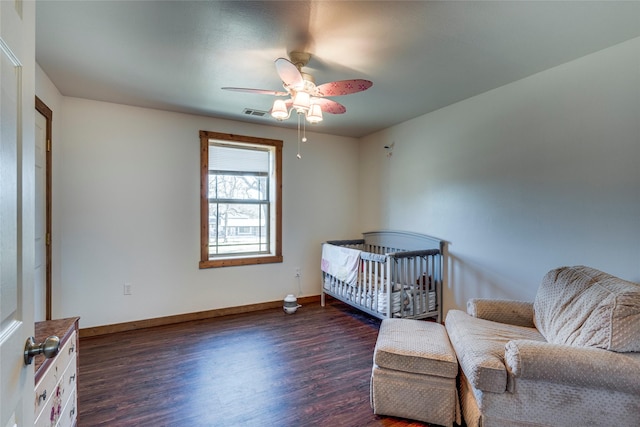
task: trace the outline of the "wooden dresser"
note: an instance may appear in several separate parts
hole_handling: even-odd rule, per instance
[[[35,366],[35,397],[34,401],[35,425],[51,427],[62,426],[76,426],[77,419],[78,341],[79,343],[78,328],[79,317],[38,322],[35,326],[35,342],[43,342],[48,336],[55,335],[60,338],[59,353],[54,357],[46,360],[43,355],[36,356],[34,360]]]

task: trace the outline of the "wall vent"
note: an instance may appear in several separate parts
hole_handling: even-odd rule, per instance
[[[269,112],[260,110],[245,108],[242,112],[246,115],[262,117],[266,115]]]

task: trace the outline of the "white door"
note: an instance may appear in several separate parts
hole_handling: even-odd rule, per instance
[[[34,156],[34,109],[31,100],[35,98],[33,75],[34,71],[35,9],[33,2],[11,1],[0,1],[0,427],[8,427],[33,425],[34,419],[34,378],[33,365],[26,366],[23,357],[25,341],[34,331],[33,301],[34,247]],[[22,71],[26,63],[29,72]]]
[[[35,279],[34,294],[35,298],[34,311],[35,321],[41,321],[46,320],[46,235],[47,231],[46,226],[46,150],[47,146],[46,139],[47,118],[37,111],[35,115],[36,120],[35,133]]]

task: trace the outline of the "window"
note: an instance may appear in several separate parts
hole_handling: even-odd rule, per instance
[[[281,233],[282,220],[281,205],[282,141],[204,131],[200,131],[201,151],[201,251],[200,268],[205,268],[282,262]]]

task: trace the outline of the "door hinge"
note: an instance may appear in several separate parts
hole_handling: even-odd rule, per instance
[[[50,152],[51,150],[51,141],[49,138],[47,141],[47,152]]]
[[[46,235],[46,244],[49,245],[51,244],[51,235],[52,234],[48,233]]]

